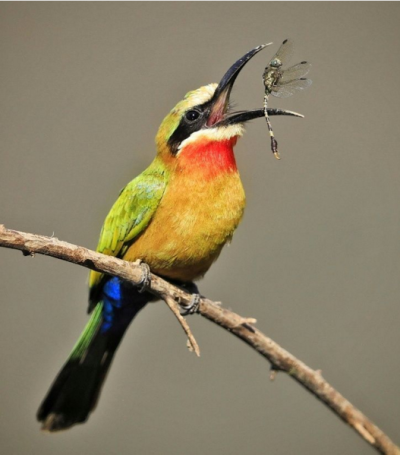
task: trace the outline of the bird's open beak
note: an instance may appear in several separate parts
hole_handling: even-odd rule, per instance
[[[240,72],[247,62],[259,52],[272,43],[268,43],[256,47],[247,53],[233,64],[225,74],[218,85],[210,102],[210,113],[207,120],[207,126],[210,127],[227,125],[241,123],[260,117],[264,117],[264,109],[259,109],[247,111],[243,111],[228,113],[230,95],[235,81]],[[286,115],[304,117],[294,112],[278,109],[268,109],[268,115]]]

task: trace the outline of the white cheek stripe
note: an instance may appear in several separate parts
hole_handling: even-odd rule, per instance
[[[181,143],[178,149],[178,155],[180,151],[188,145],[204,138],[213,141],[217,142],[229,139],[236,136],[242,136],[244,132],[244,128],[243,124],[233,124],[235,125],[230,125],[213,128],[205,129],[200,130],[193,133],[186,139]]]

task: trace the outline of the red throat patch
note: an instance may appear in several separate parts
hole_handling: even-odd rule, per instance
[[[177,159],[179,163],[178,167],[184,171],[200,173],[203,178],[208,179],[215,177],[226,172],[237,172],[236,162],[233,150],[238,138],[236,136],[229,139],[218,141],[211,141],[207,138],[203,138],[198,141],[189,144],[181,150]]]

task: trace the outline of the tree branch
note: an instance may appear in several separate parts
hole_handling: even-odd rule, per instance
[[[242,317],[203,297],[198,310],[201,315],[229,331],[245,342],[270,362],[274,370],[279,370],[287,373],[326,405],[338,416],[349,425],[366,441],[380,453],[391,455],[400,455],[400,449],[384,433],[337,391],[324,379],[319,371],[314,371],[253,326],[255,320]],[[120,277],[135,284],[140,285],[142,278],[142,268],[137,264],[128,262],[61,241],[56,238],[36,235],[7,229],[0,224],[0,246],[21,250],[25,255],[42,254],[54,257],[86,267],[93,270]],[[184,307],[190,304],[192,296],[155,275],[151,273],[151,283],[148,291],[157,295],[171,306],[173,301]]]

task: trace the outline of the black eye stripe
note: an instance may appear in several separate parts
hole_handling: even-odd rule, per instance
[[[209,108],[208,107],[208,102],[207,104],[192,107],[192,108],[185,112],[178,126],[174,132],[171,136],[168,141],[168,145],[170,146],[171,152],[173,155],[177,154],[180,144],[186,139],[194,132],[200,130],[205,124],[207,120]]]

